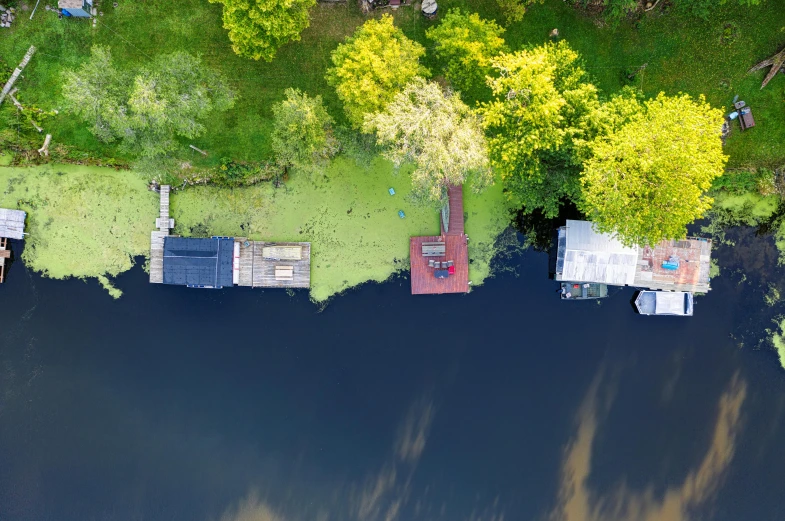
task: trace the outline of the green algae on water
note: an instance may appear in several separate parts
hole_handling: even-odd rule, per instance
[[[130,269],[136,256],[148,255],[150,235],[158,209],[158,197],[148,190],[145,181],[133,173],[105,168],[67,165],[50,165],[38,167],[16,168],[0,168],[0,185],[4,188],[0,198],[0,207],[20,209],[27,212],[25,248],[22,259],[29,268],[54,279],[75,278],[97,278],[113,297],[119,297],[121,292],[112,286],[110,278]]]
[[[267,183],[243,188],[191,187],[172,196],[171,209],[176,225],[175,233],[195,236],[208,235],[245,236],[255,240],[284,241],[307,241],[312,243],[311,298],[318,302],[367,281],[384,281],[394,274],[409,268],[409,236],[439,235],[439,211],[411,201],[411,181],[406,171],[395,173],[391,164],[379,158],[366,168],[344,158],[338,158],[330,166],[324,176],[295,176],[279,189]],[[489,274],[495,239],[509,224],[500,184],[478,195],[464,191],[464,210],[467,216],[466,232],[469,236],[470,275],[473,285],[480,284]],[[398,210],[404,210],[405,218],[398,217]],[[392,187],[396,194],[391,196],[387,190]]]
[[[781,318],[779,324],[779,333],[773,333],[771,339],[773,345],[778,354],[779,360],[784,370],[785,368],[785,318]]]

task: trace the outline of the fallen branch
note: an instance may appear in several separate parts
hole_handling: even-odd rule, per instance
[[[762,82],[761,89],[765,87],[768,83],[785,65],[785,48],[778,53],[771,57],[764,60],[751,68],[748,72],[748,74],[764,68],[771,66],[772,68]]]
[[[0,104],[6,96],[11,90],[15,82],[21,74],[23,70],[29,62],[36,50],[36,46],[31,46],[18,66],[14,71],[11,77],[5,85],[2,91],[0,91]]]
[[[656,0],[656,2],[650,7],[643,10],[646,12],[653,10],[656,7],[660,0]]]
[[[39,150],[38,148],[38,153],[42,156],[47,156],[49,155],[48,148],[50,144],[52,136],[51,134],[47,134],[43,145]]]
[[[15,88],[8,94],[9,98],[20,111],[24,111],[24,107],[21,104],[14,96],[14,94],[19,90]]]
[[[204,156],[207,156],[208,154],[207,152],[202,150],[198,148],[193,145],[189,145],[189,147],[196,151],[200,153]]]

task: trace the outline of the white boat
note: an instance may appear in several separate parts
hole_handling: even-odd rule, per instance
[[[693,294],[688,292],[650,291],[640,291],[635,300],[635,306],[639,313],[643,315],[660,315],[689,316],[693,316]]]

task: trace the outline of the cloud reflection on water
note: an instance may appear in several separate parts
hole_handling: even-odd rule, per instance
[[[718,414],[711,441],[700,464],[689,472],[679,486],[668,488],[661,497],[655,495],[653,483],[641,491],[630,490],[623,482],[609,493],[598,493],[591,490],[588,483],[592,468],[592,451],[598,428],[607,414],[613,401],[613,393],[606,392],[609,386],[603,383],[603,371],[594,380],[577,414],[577,431],[566,449],[561,471],[561,482],[557,503],[550,515],[550,521],[688,521],[697,509],[706,506],[715,496],[734,454],[737,437],[740,429],[741,410],[747,393],[747,383],[737,375],[733,377],[718,402]]]
[[[736,374],[718,400],[718,413],[712,436],[701,462],[689,472],[679,485],[668,488],[662,495],[656,495],[654,483],[641,490],[631,490],[623,481],[609,492],[598,492],[589,487],[595,439],[615,400],[617,377],[606,377],[606,371],[601,369],[590,386],[576,416],[576,431],[565,448],[556,505],[547,516],[550,521],[690,521],[698,508],[710,506],[733,458],[740,427],[741,410],[747,394],[747,383]],[[401,521],[403,508],[409,505],[414,519],[445,520],[444,503],[441,509],[435,508],[412,490],[412,479],[427,442],[434,413],[433,400],[427,396],[413,404],[398,430],[388,460],[360,484],[344,488],[336,493],[340,499],[330,508],[321,508],[314,521]],[[285,516],[251,493],[236,506],[228,509],[219,521],[299,521],[301,512],[287,512]],[[498,498],[479,512],[467,513],[464,519],[471,521],[505,521],[504,503]]]

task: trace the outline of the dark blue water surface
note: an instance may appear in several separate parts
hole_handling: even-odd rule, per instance
[[[16,262],[0,292],[0,520],[127,520],[358,521],[665,520],[707,519],[756,521],[785,519],[785,377],[772,350],[754,349],[748,339],[761,322],[750,318],[764,306],[759,292],[733,274],[716,278],[710,295],[697,299],[694,318],[641,317],[631,310],[632,289],[597,302],[560,302],[547,275],[547,256],[527,250],[509,260],[518,273],[504,272],[466,296],[411,297],[407,278],[366,285],[335,299],[321,312],[302,294],[234,288],[216,291],[150,285],[139,267],[117,279],[124,296],[115,302],[94,282],[44,280]]]

